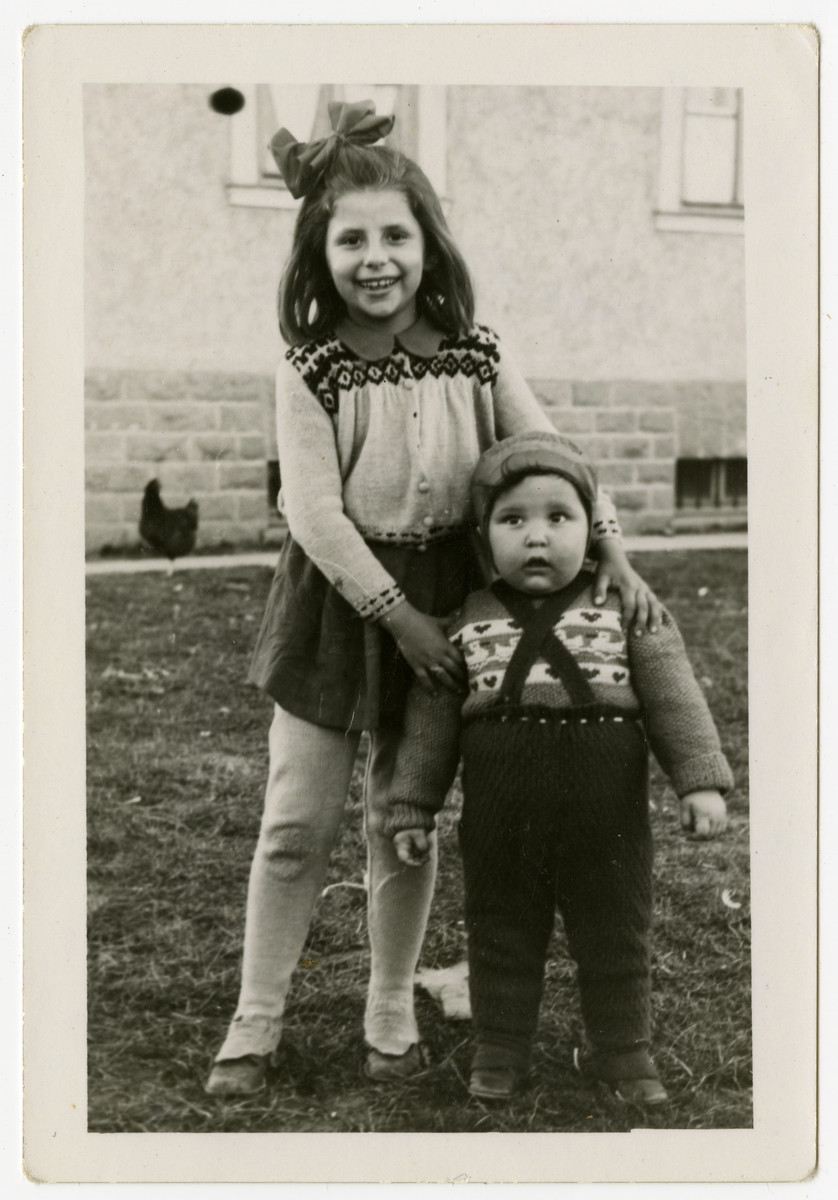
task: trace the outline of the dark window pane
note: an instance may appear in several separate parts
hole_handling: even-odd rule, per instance
[[[743,457],[716,459],[683,458],[676,461],[676,507],[688,509],[719,508],[745,506],[747,502],[747,460]]]

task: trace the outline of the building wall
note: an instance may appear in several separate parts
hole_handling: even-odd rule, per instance
[[[114,370],[86,372],[86,543],[89,551],[135,545],[143,490],[150,478],[160,478],[164,503],[175,507],[194,496],[200,504],[200,542],[204,545],[259,543],[270,528],[266,491],[267,423],[265,419],[274,395],[271,377],[213,372]]]
[[[673,514],[675,458],[680,454],[720,455],[745,452],[744,248],[741,236],[658,232],[653,221],[657,183],[660,92],[655,89],[451,87],[448,92],[448,216],[476,280],[479,316],[501,331],[559,428],[580,440],[599,463],[627,530],[666,528]],[[231,206],[226,199],[231,123],[208,107],[212,86],[90,85],[85,89],[87,537],[89,551],[135,543],[141,490],[150,477],[160,477],[165,501],[177,505],[195,494],[201,505],[200,544],[259,542],[269,529],[264,462],[276,455],[271,416],[274,365],[282,349],[276,327],[275,288],[291,237],[294,212]]]
[[[451,219],[457,238],[477,277],[482,308],[513,343],[528,375],[573,380],[743,380],[745,375],[744,248],[741,235],[662,233],[653,226],[658,182],[661,91],[647,88],[478,88],[449,89]]]
[[[277,282],[290,240],[294,214],[229,206],[224,188],[229,174],[230,120],[213,112],[207,102],[213,86],[87,85],[84,96],[86,176],[86,364],[93,370],[203,371],[272,374],[280,348],[275,312]]]

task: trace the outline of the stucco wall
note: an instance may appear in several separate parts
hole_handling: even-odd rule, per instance
[[[745,368],[743,237],[734,235],[663,233],[653,227],[658,185],[661,91],[642,88],[538,88],[453,88],[449,91],[452,224],[478,280],[482,308],[514,343],[528,374],[585,380],[744,379]]]
[[[744,246],[740,236],[659,232],[654,228],[661,93],[654,88],[448,88],[449,125],[448,168],[451,223],[477,281],[480,313],[514,345],[527,375],[580,380],[744,379]],[[275,318],[276,284],[291,236],[291,212],[229,206],[224,189],[229,170],[230,120],[210,110],[208,86],[98,85],[85,88],[87,362],[98,369],[148,368],[269,372],[280,349]]]
[[[90,85],[85,88],[86,230],[86,361],[94,369],[152,369],[266,372],[272,370],[281,349],[275,314],[277,283],[293,227],[293,213],[230,206],[224,189],[229,177],[230,120],[213,112],[207,102],[214,86]]]
[[[742,236],[659,232],[655,227],[661,93],[654,89],[449,87],[447,207],[451,224],[476,280],[479,316],[501,332],[560,429],[578,438],[598,461],[628,531],[665,528],[673,514],[675,461],[679,455],[724,456],[745,452],[744,246]],[[294,211],[232,206],[228,201],[231,123],[209,107],[212,82],[205,86],[90,85],[85,88],[86,237],[85,278],[88,549],[135,543],[142,485],[155,474],[173,505],[195,494],[201,505],[201,543],[259,541],[268,529],[264,459],[275,457],[270,381],[281,346],[274,315],[277,281],[290,244]]]

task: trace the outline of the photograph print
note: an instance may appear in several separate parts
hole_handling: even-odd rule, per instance
[[[753,1128],[748,785],[748,460],[746,430],[744,88],[731,87],[240,83],[234,78],[208,83],[86,83],[83,89],[84,189],[88,1117],[89,1133],[552,1133]]]

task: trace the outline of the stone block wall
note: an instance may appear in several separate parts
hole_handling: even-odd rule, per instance
[[[272,454],[271,419],[274,379],[261,376],[174,372],[93,372],[85,379],[86,545],[88,552],[131,548],[139,543],[138,525],[143,491],[150,478],[159,478],[164,503],[175,508],[194,498],[200,505],[199,546],[209,547],[226,543],[252,545],[262,542],[272,522],[267,503],[266,460]]]
[[[656,533],[670,530],[675,513],[675,466],[677,457],[690,456],[714,458],[745,454],[746,397],[744,383],[716,382],[608,382],[576,383],[536,380],[529,381],[559,431],[575,440],[597,465],[602,485],[615,503],[623,530],[630,534]]]
[[[278,521],[268,504],[267,461],[277,457],[273,424],[273,378],[259,375],[127,371],[91,372],[86,376],[86,541],[88,553],[135,547],[139,542],[138,525],[142,493],[149,479],[159,477],[165,504],[178,507],[194,496],[200,506],[199,548],[223,545],[252,546],[275,541]],[[675,517],[675,464],[678,456],[718,458],[745,454],[745,385],[727,382],[576,382],[536,379],[530,383],[559,431],[575,440],[596,461],[602,483],[614,501],[626,534],[666,532]]]

